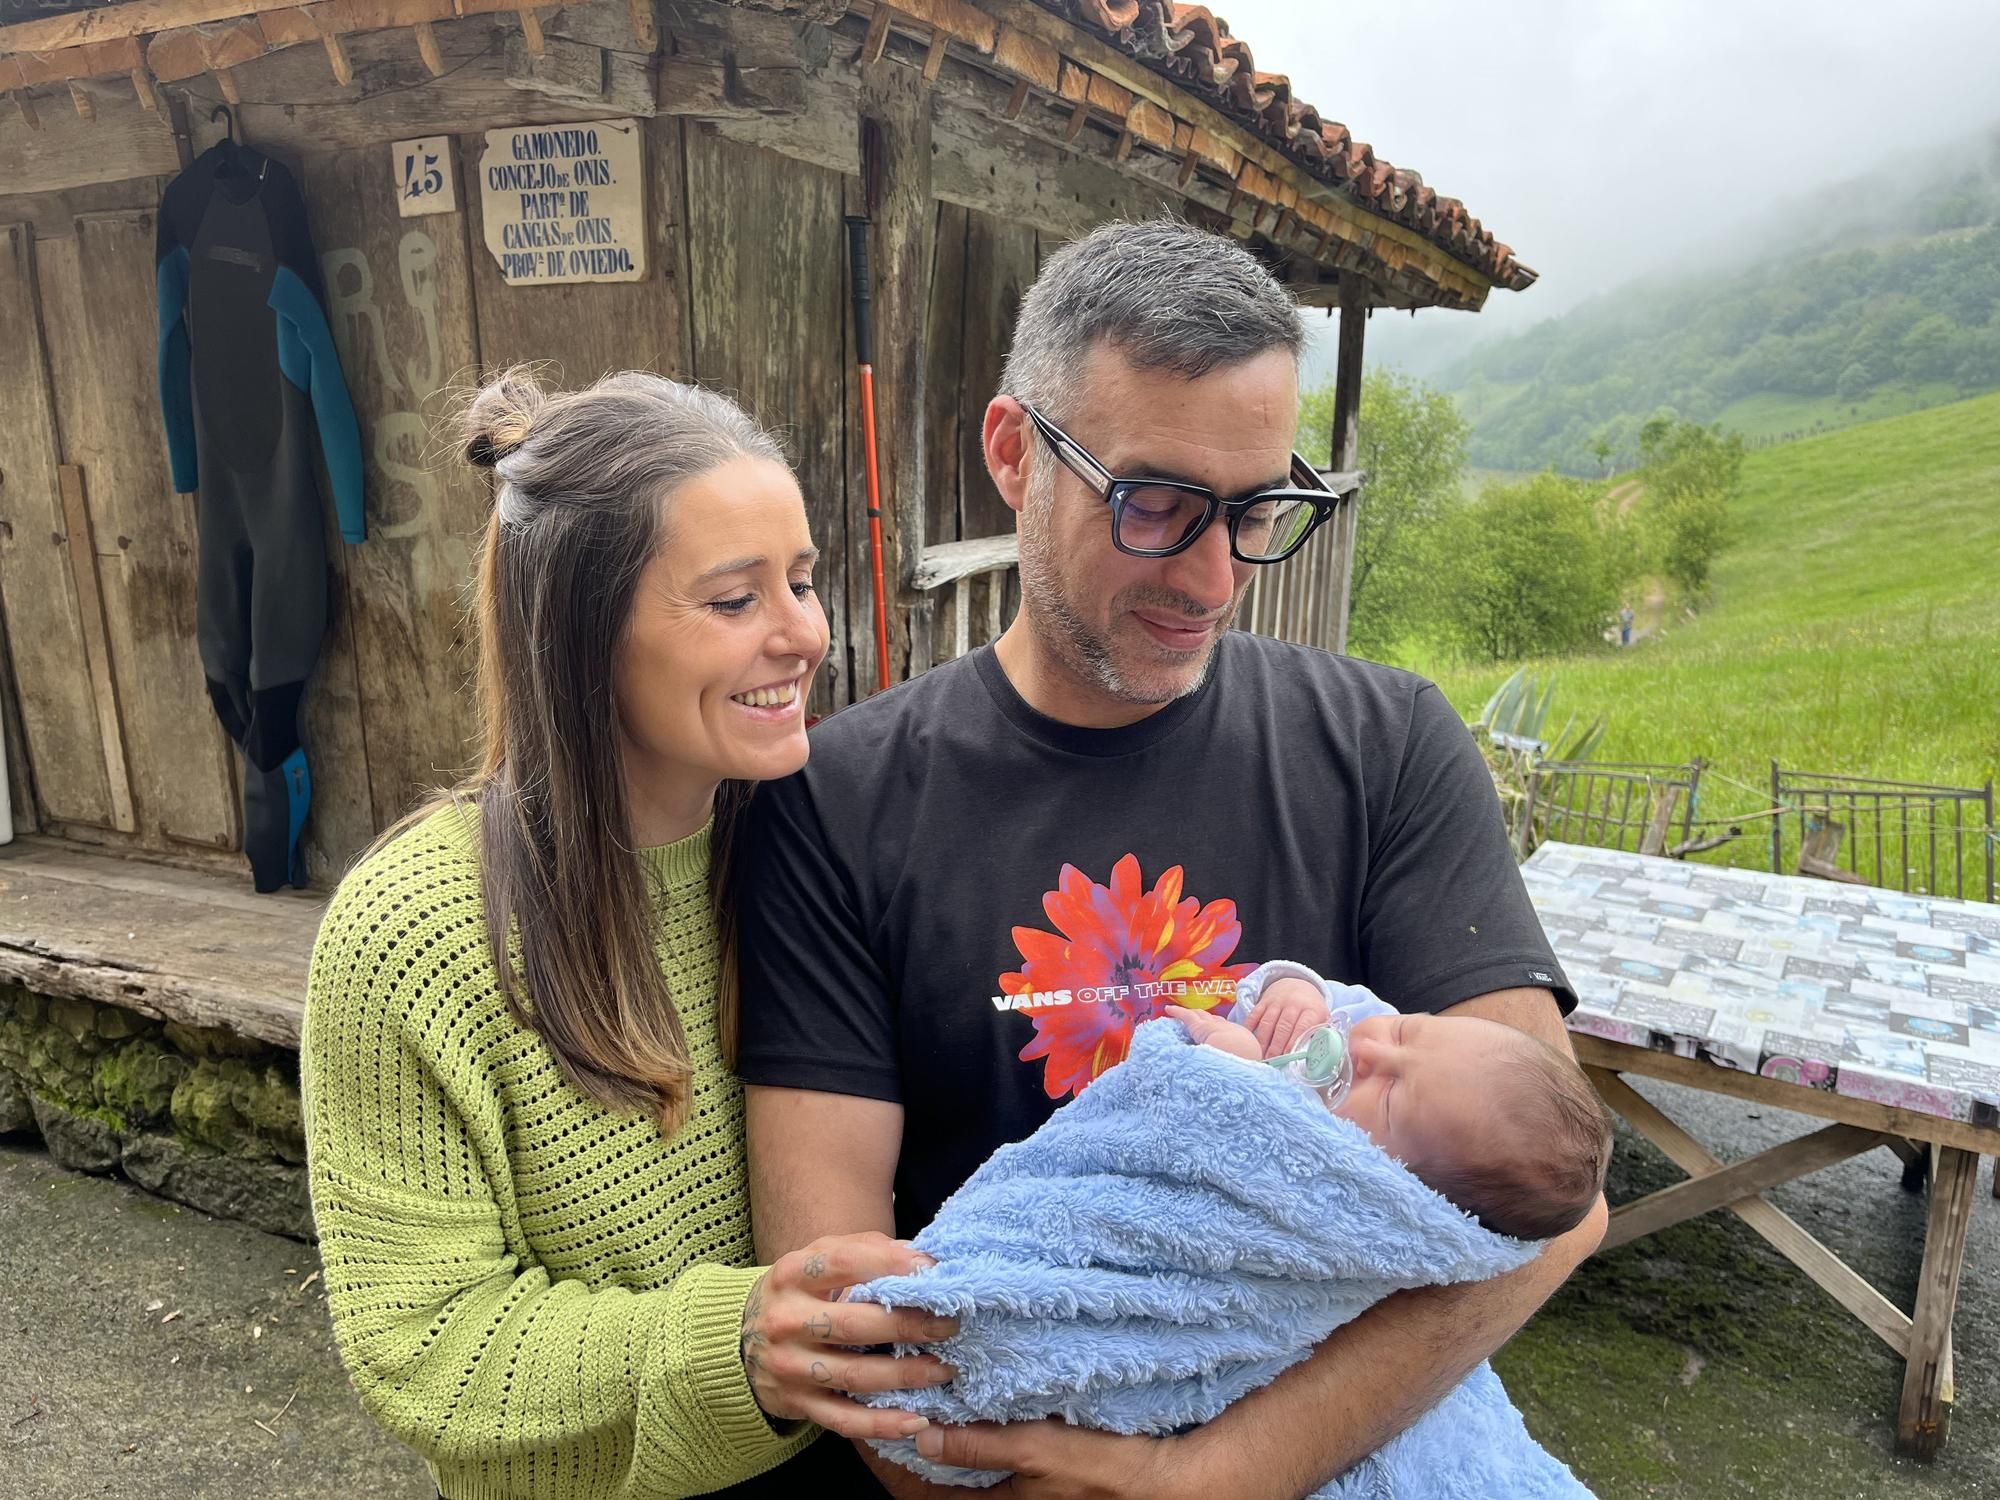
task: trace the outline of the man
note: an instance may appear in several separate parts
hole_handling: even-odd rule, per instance
[[[1167,221],[1104,226],[1052,256],[1023,303],[1013,349],[982,430],[989,473],[1018,518],[1022,609],[1000,642],[838,715],[817,731],[806,771],[760,792],[744,842],[742,1075],[748,1090],[754,1215],[765,1260],[833,1231],[915,1233],[987,1154],[1021,1137],[1125,1054],[1133,1028],[1168,1005],[1215,1006],[1257,960],[1285,957],[1374,990],[1401,1009],[1486,1015],[1568,1049],[1561,1009],[1574,1003],[1518,880],[1487,771],[1465,727],[1434,687],[1408,674],[1228,630],[1258,559],[1291,548],[1322,511],[1288,487],[1304,326],[1289,295],[1234,243]],[[1603,1203],[1523,1271],[1489,1283],[1405,1292],[1334,1333],[1311,1358],[1192,1434],[1170,1439],[1125,1438],[1043,1423],[926,1431],[924,1450],[951,1463],[1015,1470],[1011,1494],[1039,1496],[1302,1496],[1402,1429],[1512,1333],[1599,1241]],[[893,1494],[934,1492],[869,1458]]]

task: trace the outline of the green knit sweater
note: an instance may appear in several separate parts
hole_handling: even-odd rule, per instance
[[[652,1118],[612,1112],[572,1088],[539,1037],[513,1021],[499,991],[485,930],[473,813],[446,809],[413,826],[365,860],[339,886],[314,950],[301,1061],[312,1193],[336,1341],[365,1406],[384,1427],[425,1456],[447,1500],[654,1500],[705,1493],[763,1472],[804,1446],[817,1429],[775,1433],[750,1392],[738,1353],[741,1312],[754,1280],[741,1087],[722,1064],[716,1002],[719,951],[706,887],[709,832],[644,854],[660,897],[660,961],[681,1016],[696,1068],[688,1123],[666,1140]]]

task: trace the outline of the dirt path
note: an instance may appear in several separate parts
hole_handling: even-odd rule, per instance
[[[119,1180],[72,1175],[25,1141],[0,1140],[0,1494],[50,1500],[111,1496],[169,1500],[322,1500],[329,1496],[427,1500],[434,1494],[415,1455],[384,1436],[361,1409],[332,1345],[320,1284],[316,1248],[169,1205]]]

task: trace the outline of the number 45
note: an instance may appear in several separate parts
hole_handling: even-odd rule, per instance
[[[442,192],[443,178],[438,166],[438,157],[430,153],[423,153],[423,170],[419,172],[416,153],[408,153],[405,158],[403,173],[406,182],[405,197],[416,198]]]

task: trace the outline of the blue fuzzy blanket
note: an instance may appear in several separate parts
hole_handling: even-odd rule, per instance
[[[874,1398],[946,1423],[1050,1417],[1114,1432],[1164,1434],[1206,1421],[1308,1354],[1331,1331],[1396,1290],[1488,1278],[1526,1263],[1539,1247],[1489,1233],[1286,1077],[1189,1042],[1175,1021],[1142,1025],[1125,1062],[1108,1071],[1026,1140],[999,1149],[944,1206],[915,1243],[940,1263],[923,1273],[874,1281],[854,1296],[957,1316],[961,1333],[931,1349],[959,1371],[950,1386]],[[1316,1495],[1414,1500],[1588,1497],[1588,1492],[1529,1436],[1492,1370],[1484,1364],[1407,1430]],[[876,1445],[882,1453],[931,1480],[990,1485],[1004,1475],[937,1466],[900,1440]]]

